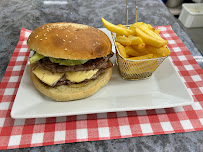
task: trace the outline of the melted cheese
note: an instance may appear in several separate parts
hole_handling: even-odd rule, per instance
[[[98,69],[93,69],[95,70],[85,71],[71,72],[66,72],[66,78],[71,81],[74,82],[80,82],[86,80],[84,79],[89,79],[95,75],[97,73]]]
[[[65,73],[53,73],[49,71],[39,67],[39,65],[34,71],[33,69],[33,73],[42,81],[47,84],[51,86],[54,86],[58,81],[64,74]]]

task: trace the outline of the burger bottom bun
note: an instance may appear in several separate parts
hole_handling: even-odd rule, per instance
[[[89,81],[85,86],[79,87],[71,87],[67,85],[63,85],[55,87],[50,87],[46,85],[33,74],[31,70],[31,78],[35,86],[40,92],[49,97],[57,101],[68,101],[80,99],[88,97],[94,94],[103,87],[107,84],[111,77],[112,73],[112,68],[109,68],[105,70],[105,72],[100,75],[97,79]]]

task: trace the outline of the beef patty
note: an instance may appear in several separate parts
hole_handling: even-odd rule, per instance
[[[38,66],[39,66],[52,72],[53,73],[62,72],[66,72],[70,71],[74,72],[81,71],[87,71],[95,69],[105,69],[113,66],[110,60],[108,59],[114,54],[109,54],[108,56],[100,58],[92,59],[83,64],[80,65],[70,66],[61,65],[51,62],[48,57],[46,57],[41,60],[37,62]]]

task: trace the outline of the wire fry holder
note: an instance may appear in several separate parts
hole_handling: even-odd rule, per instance
[[[151,77],[154,72],[159,66],[168,56],[164,57],[154,58],[150,59],[138,60],[130,60],[122,57],[119,52],[116,43],[115,44],[116,33],[111,33],[115,45],[116,53],[116,62],[119,72],[120,76],[124,79],[129,80],[135,80],[146,79],[150,77]],[[126,15],[127,13],[126,20],[126,24],[128,25],[123,25],[127,28],[131,27],[128,24],[128,5],[127,0],[126,1]],[[135,18],[135,22],[137,22],[137,9],[136,0],[135,0],[136,12]]]

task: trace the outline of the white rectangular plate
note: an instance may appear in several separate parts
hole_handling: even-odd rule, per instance
[[[159,67],[155,72],[149,79],[132,81],[128,80],[124,80],[120,77],[116,66],[113,67],[113,73],[111,79],[107,85],[92,96],[85,99],[78,100],[74,101],[64,102],[56,102],[40,93],[34,86],[30,78],[30,66],[28,63],[27,65],[18,90],[12,109],[11,113],[11,117],[16,119],[29,118],[55,117],[62,116],[74,115],[109,112],[124,111],[140,110],[153,109],[175,107],[180,106],[189,105],[193,103],[193,99],[187,90],[185,86],[168,57]],[[115,64],[115,57],[113,57],[114,62]]]

